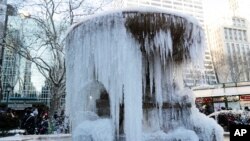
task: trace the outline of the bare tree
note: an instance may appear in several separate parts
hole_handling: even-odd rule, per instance
[[[249,80],[248,67],[247,61],[246,57],[247,57],[246,55],[242,56],[238,53],[239,54],[235,54],[231,56],[228,56],[230,69],[229,69],[231,74],[231,78],[232,82],[236,83],[239,82],[243,81],[247,81]]]
[[[213,53],[213,63],[215,72],[215,76],[216,76],[218,82],[220,83],[224,83],[228,82],[230,74],[229,67],[227,61],[227,60],[224,55],[225,54],[216,55],[216,57]]]
[[[231,55],[229,54],[225,55],[223,54],[219,54],[221,55],[213,56],[213,60],[215,72],[218,79],[218,82],[223,83],[231,82],[236,83],[240,82],[241,81],[245,81],[249,80],[248,70],[248,65],[246,59],[247,56],[242,56],[239,54],[235,54]]]
[[[87,15],[92,14],[101,8],[106,3],[104,1],[96,7],[90,6],[84,4],[85,0],[36,0],[33,2],[30,1],[25,5],[21,8],[25,9],[25,7],[32,8],[35,10],[29,13],[37,13],[30,15],[25,15],[34,25],[36,27],[31,27],[29,32],[29,36],[24,32],[24,40],[27,41],[19,52],[21,55],[36,65],[40,73],[48,80],[51,85],[50,89],[51,95],[50,112],[48,113],[52,114],[59,109],[60,103],[59,104],[60,99],[65,93],[65,88],[66,80],[65,75],[66,71],[64,55],[64,43],[62,40],[64,36],[66,30],[70,25],[74,23],[77,16],[83,16]]]
[[[197,86],[203,83],[202,81],[204,81],[205,74],[204,69],[198,68],[200,67],[193,66],[189,66],[186,71],[188,72],[185,73],[184,84],[189,87]]]

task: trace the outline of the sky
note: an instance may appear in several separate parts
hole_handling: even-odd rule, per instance
[[[222,20],[225,18],[231,18],[232,12],[229,8],[229,0],[203,0],[204,2],[204,12],[205,20],[208,22],[213,22],[222,19]],[[240,8],[239,7],[238,16],[240,16],[246,18],[249,20],[250,20],[250,0],[237,0]]]

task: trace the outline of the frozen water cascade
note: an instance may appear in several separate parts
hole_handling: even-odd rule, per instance
[[[86,139],[100,141],[104,139],[107,141],[119,140],[134,141],[170,141],[176,140],[189,141],[223,141],[223,129],[213,120],[198,112],[194,105],[194,98],[191,90],[184,88],[182,75],[185,65],[189,63],[197,65],[202,64],[204,48],[203,47],[203,31],[196,20],[184,15],[155,9],[148,10],[140,9],[125,10],[112,12],[89,18],[71,28],[66,38],[66,58],[67,70],[66,74],[67,80],[67,84],[66,112],[71,118],[73,139],[79,141]]]

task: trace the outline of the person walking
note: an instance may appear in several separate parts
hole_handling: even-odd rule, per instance
[[[35,134],[35,129],[36,125],[35,120],[35,116],[33,112],[32,113],[31,109],[28,109],[24,118],[22,122],[22,128],[26,130],[26,134],[28,135],[32,135]]]
[[[42,120],[40,124],[39,134],[48,134],[49,121],[48,120],[48,115],[45,113],[42,118]]]

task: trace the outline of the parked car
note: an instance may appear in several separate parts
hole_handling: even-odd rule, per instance
[[[207,116],[213,118],[219,123],[217,124],[219,124],[223,127],[225,132],[228,132],[229,130],[230,125],[240,124],[247,125],[245,124],[250,124],[250,113],[249,111],[237,110],[238,111],[234,110],[220,110],[222,111],[218,111],[213,113]]]

